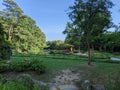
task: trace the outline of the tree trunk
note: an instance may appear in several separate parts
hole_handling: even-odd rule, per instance
[[[10,25],[10,27],[8,33],[8,40],[11,40],[13,31],[13,25]]]
[[[88,65],[91,65],[90,54],[90,39],[88,38],[90,38],[88,34],[87,35],[87,42],[88,54]]]

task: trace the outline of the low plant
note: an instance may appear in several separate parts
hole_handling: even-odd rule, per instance
[[[13,72],[14,71],[20,72],[28,70],[29,66],[29,61],[27,60],[23,60],[19,61],[12,61],[8,64],[10,64],[10,68]]]
[[[30,62],[31,64],[30,63],[31,69],[32,70],[33,70],[40,74],[40,73],[44,73],[46,68],[43,64],[43,62],[36,59],[35,59]]]
[[[29,82],[25,83],[27,82],[20,81],[15,79],[16,80],[10,80],[5,83],[2,83],[0,80],[0,90],[49,90],[48,87],[43,86],[39,86],[35,84],[32,85],[31,86]]]
[[[107,90],[120,90],[120,76],[119,78],[120,72],[118,72],[113,78],[111,74],[108,76],[108,79]]]
[[[0,61],[0,72],[4,72],[9,70],[9,64],[5,63],[2,61]]]
[[[38,85],[34,83],[34,82],[29,74],[23,74],[15,78],[9,79],[8,80],[3,77],[5,76],[0,75],[0,90],[49,90],[47,86]]]
[[[26,59],[17,61],[14,60],[9,63],[10,64],[10,68],[12,71],[21,72],[28,70],[32,70],[37,72],[38,73],[44,73],[46,68],[45,67],[43,64],[43,62],[39,60],[35,59],[30,60]]]

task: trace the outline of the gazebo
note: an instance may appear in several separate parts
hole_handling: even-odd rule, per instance
[[[73,45],[70,44],[66,44],[66,48],[68,51],[69,52],[73,52]]]

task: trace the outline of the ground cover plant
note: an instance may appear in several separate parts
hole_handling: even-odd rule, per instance
[[[45,68],[46,68],[42,63],[42,61],[35,59],[30,60],[28,59],[22,58],[20,61],[19,59],[17,60],[3,61],[0,62],[0,72],[13,71],[17,72],[21,72],[30,70],[35,71],[40,74],[45,72]]]
[[[0,90],[48,90],[48,87],[42,86],[40,86],[30,81],[30,79],[27,75],[23,78],[25,79],[18,79],[12,78],[14,79],[6,80],[1,74],[0,79]]]

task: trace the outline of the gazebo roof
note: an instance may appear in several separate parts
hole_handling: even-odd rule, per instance
[[[71,44],[66,44],[66,46],[73,47],[75,47]]]

